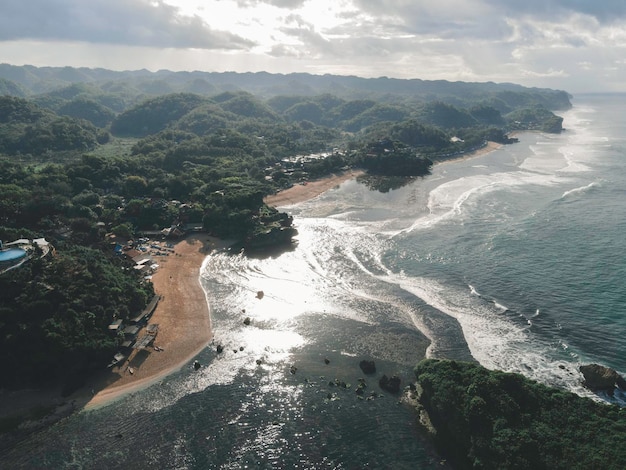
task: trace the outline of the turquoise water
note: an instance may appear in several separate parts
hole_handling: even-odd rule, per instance
[[[13,261],[25,257],[26,253],[23,249],[17,248],[10,248],[12,249],[0,250],[0,262]]]
[[[366,186],[352,180],[314,200],[286,209],[295,215],[300,235],[298,248],[277,257],[261,259],[215,255],[205,261],[202,277],[211,309],[216,342],[196,358],[205,366],[195,373],[191,364],[154,386],[100,410],[78,414],[26,440],[2,458],[13,468],[115,468],[124,465],[161,468],[443,468],[419,436],[412,408],[378,387],[377,379],[383,374],[400,376],[405,386],[412,380],[412,366],[424,355],[477,361],[488,367],[519,372],[533,379],[586,395],[577,368],[580,363],[597,362],[626,373],[623,339],[626,335],[625,219],[626,147],[625,96],[575,96],[573,109],[564,113],[566,132],[560,135],[522,134],[519,143],[476,158],[437,165],[430,176],[384,194],[368,190]],[[376,361],[377,375],[365,377],[357,365],[365,357]],[[360,377],[367,382],[366,394],[360,398],[354,391]],[[224,344],[224,354],[215,353],[215,344]]]

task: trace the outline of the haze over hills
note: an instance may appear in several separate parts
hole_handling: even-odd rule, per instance
[[[323,75],[314,75],[306,73],[276,74],[264,72],[249,73],[226,72],[176,72],[165,70],[151,72],[147,70],[125,71],[115,71],[99,68],[47,67],[18,66],[0,63],[0,90],[7,94],[22,96],[42,93],[73,84],[91,84],[112,88],[113,82],[149,94],[162,94],[183,91],[209,95],[225,91],[245,91],[262,96],[293,95],[308,96],[328,93],[347,98],[356,98],[373,94],[385,96],[390,100],[409,95],[423,101],[443,99],[465,102],[482,98],[488,94],[512,92],[532,93],[535,99],[541,99],[548,109],[564,109],[569,107],[569,95],[563,91],[540,88],[528,88],[513,83],[475,82],[452,82],[444,80],[399,79],[383,77],[377,78],[365,78],[327,74]]]

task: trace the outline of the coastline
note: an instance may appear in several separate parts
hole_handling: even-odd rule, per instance
[[[485,146],[471,152],[466,153],[462,154],[457,157],[449,159],[441,160],[434,162],[434,165],[438,165],[450,163],[467,160],[476,157],[488,154],[503,147],[505,144],[490,141],[489,140]]]
[[[162,350],[157,351],[152,348],[141,351],[134,351],[123,364],[95,378],[91,385],[92,395],[85,404],[86,409],[102,406],[129,393],[148,387],[173,372],[180,369],[210,343],[212,336],[210,310],[205,293],[200,283],[200,271],[206,257],[212,250],[225,248],[229,243],[203,233],[196,233],[188,236],[174,245],[174,252],[170,256],[159,258],[159,267],[152,278],[155,291],[161,298],[149,322],[159,324],[159,332],[154,343]],[[128,371],[127,366],[133,369],[133,375]],[[88,393],[83,389],[82,394]]]
[[[314,198],[335,187],[346,181],[351,180],[366,173],[364,170],[353,169],[340,174],[334,174],[330,176],[316,180],[310,181],[305,184],[299,184],[264,198],[264,202],[268,205],[276,207],[284,207],[304,202]],[[438,165],[461,161],[484,155],[499,149],[504,145],[493,141],[488,141],[487,145],[474,151],[462,154],[454,158],[436,161],[432,164]]]
[[[355,169],[316,180],[310,181],[305,184],[298,184],[274,194],[264,198],[264,202],[268,205],[276,207],[282,207],[297,204],[312,199],[337,186],[344,182],[355,178],[365,173],[364,171]]]
[[[159,332],[154,343],[162,349],[158,352],[152,348],[134,352],[120,366],[98,372],[91,376],[84,386],[68,396],[63,396],[61,386],[53,389],[0,390],[0,422],[4,426],[11,426],[15,421],[15,432],[0,433],[0,454],[26,435],[46,427],[77,412],[102,407],[129,394],[145,388],[161,380],[168,375],[182,368],[209,344],[212,338],[210,307],[205,293],[200,282],[200,272],[205,260],[212,251],[228,248],[233,240],[222,240],[204,233],[192,233],[174,244],[174,253],[158,259],[159,267],[152,278],[155,292],[161,298],[149,322],[159,324]],[[130,375],[127,366],[132,367],[134,372]]]

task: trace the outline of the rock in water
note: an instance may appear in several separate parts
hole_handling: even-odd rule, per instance
[[[382,389],[394,394],[400,392],[400,387],[401,379],[396,376],[388,377],[384,374],[379,381],[379,385]]]
[[[359,364],[359,365],[361,369],[364,373],[369,375],[374,374],[376,373],[376,369],[374,361],[366,360],[362,360]]]
[[[617,387],[623,390],[626,390],[626,380],[613,369],[598,364],[581,365],[578,370],[583,374],[584,380],[583,385],[593,391],[605,391],[611,395],[614,393],[614,389]]]

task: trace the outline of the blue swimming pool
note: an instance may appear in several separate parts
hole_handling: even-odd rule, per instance
[[[18,260],[26,256],[26,251],[20,248],[9,248],[11,249],[1,250],[0,253],[0,263],[13,261]]]

